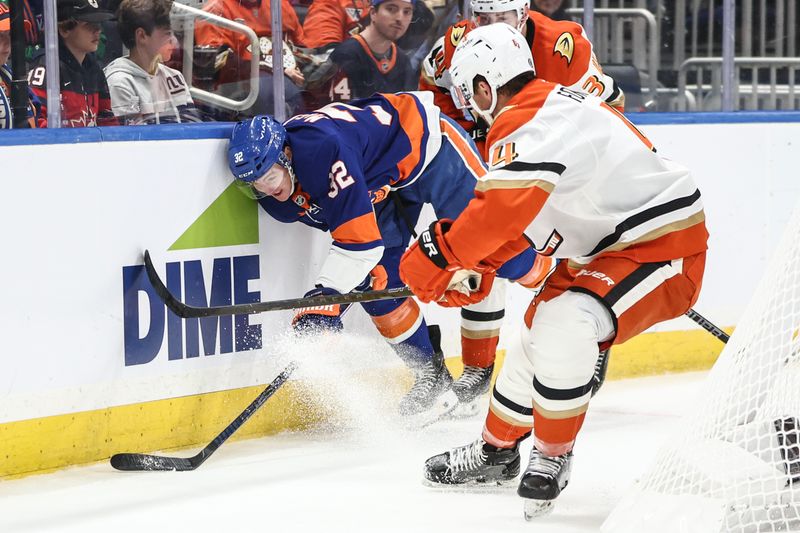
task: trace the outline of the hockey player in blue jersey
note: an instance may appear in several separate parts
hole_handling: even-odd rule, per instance
[[[236,124],[229,144],[229,166],[238,183],[275,219],[288,223],[298,221],[330,233],[334,242],[312,289],[305,296],[344,293],[357,289],[402,287],[397,268],[424,203],[431,203],[438,217],[455,218],[472,199],[476,179],[487,171],[471,139],[456,123],[438,112],[429,93],[380,94],[346,104],[331,104],[311,113],[295,116],[282,125],[269,116],[261,116]],[[439,417],[455,409],[458,401],[472,403],[476,396],[488,388],[490,374],[475,380],[463,375],[454,385],[435,338],[433,343],[417,302],[410,297],[361,304],[381,334],[415,373],[415,384],[399,405],[401,414]],[[486,284],[464,299],[455,298],[449,304],[459,306],[484,299],[467,307],[466,329],[498,329],[503,317],[504,294],[489,298]],[[346,305],[301,310],[292,321],[295,329],[342,329],[341,317]],[[532,271],[548,272],[550,262],[527,248],[502,267],[502,276],[511,279],[529,279]]]

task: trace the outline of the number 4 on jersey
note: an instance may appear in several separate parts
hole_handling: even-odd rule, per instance
[[[498,146],[492,150],[490,160],[490,165],[492,168],[501,164],[504,166],[510,164],[513,160],[517,158],[519,154],[515,151],[515,143],[511,142]]]

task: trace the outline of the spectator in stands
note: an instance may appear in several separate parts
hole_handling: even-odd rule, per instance
[[[309,9],[304,22],[303,28],[306,35],[306,47],[317,49],[329,49],[345,41],[348,37],[361,31],[367,23],[371,4],[370,0],[314,0]]]
[[[112,112],[108,87],[105,76],[94,55],[100,40],[100,23],[113,19],[113,14],[99,7],[97,0],[58,0],[57,7],[59,42],[61,127],[82,127],[112,125],[119,124]],[[34,58],[32,67],[28,74],[29,83],[34,93],[43,103],[42,114],[46,116],[47,97],[46,92],[46,72],[44,50],[40,50]]]
[[[181,73],[164,65],[161,50],[172,46],[174,39],[171,28],[170,15],[172,0],[123,0],[117,12],[117,25],[122,42],[130,52],[128,56],[116,59],[104,69],[110,90],[112,110],[122,124],[151,124],[181,122],[197,122],[201,120],[190,95],[185,79]]]
[[[215,82],[220,92],[226,96],[241,99],[249,89],[250,62],[252,57],[249,40],[244,34],[218,26],[210,22],[198,22],[195,29],[195,40],[201,51],[213,50],[216,73]],[[235,117],[223,117],[229,120],[273,112],[273,98],[271,26],[270,0],[209,0],[203,10],[250,27],[260,39],[261,67],[259,96],[255,104],[248,110]],[[303,75],[297,67],[291,50],[293,46],[306,46],[303,28],[295,11],[289,0],[281,0],[281,8],[284,39],[284,51],[285,97],[289,114],[294,114],[302,111],[302,99],[299,91],[303,83]]]
[[[419,72],[420,63],[427,55],[431,48],[436,37],[440,34],[434,25],[437,21],[437,17],[424,1],[415,1],[411,22],[404,36],[397,40],[396,45],[408,55],[412,70]],[[439,22],[447,17],[447,13],[442,13]],[[444,25],[440,28],[442,32],[448,26]]]
[[[9,62],[11,51],[10,20],[10,11],[6,3],[0,3],[0,129],[9,129],[14,127],[12,104],[10,99],[11,93],[12,72]],[[26,126],[32,128],[46,126],[46,117],[41,117],[41,104],[29,88],[28,91],[27,117]],[[32,24],[26,17],[24,24],[27,32]]]
[[[531,5],[531,9],[541,13],[554,20],[562,20],[571,21],[572,17],[565,12],[569,7],[569,0],[532,0]]]
[[[23,10],[25,25],[26,60],[30,60],[37,49],[41,46],[43,39],[43,23],[42,0],[23,0]],[[8,0],[0,0],[0,2],[8,6]]]
[[[395,43],[405,34],[411,21],[415,0],[375,0],[369,11],[369,25],[359,34],[352,36],[335,48],[330,57],[331,61],[340,66],[340,75],[333,77],[331,95],[333,100],[346,101],[350,99],[367,97],[376,92],[387,93],[408,90],[415,87],[415,75],[412,71],[408,57]]]

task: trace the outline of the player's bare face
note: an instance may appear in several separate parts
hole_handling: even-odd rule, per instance
[[[475,14],[475,21],[478,26],[484,26],[500,22],[505,23],[515,28],[517,28],[519,21],[517,13],[515,10],[496,13],[492,12],[483,12]]]
[[[376,31],[384,38],[393,42],[402,37],[406,32],[411,21],[413,12],[412,3],[401,0],[387,0],[377,6],[377,7],[372,13],[371,18],[371,22],[375,27]]]
[[[276,163],[263,175],[257,180],[252,183],[253,187],[261,193],[267,196],[272,196],[277,200],[282,202],[287,200],[293,191],[293,184],[288,169],[281,165]]]

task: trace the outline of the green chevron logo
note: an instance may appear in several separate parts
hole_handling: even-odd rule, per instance
[[[168,249],[169,251],[240,245],[259,244],[258,219],[258,203],[247,197],[239,191],[235,184],[231,183],[182,234]]]

